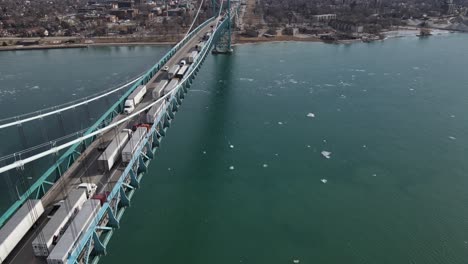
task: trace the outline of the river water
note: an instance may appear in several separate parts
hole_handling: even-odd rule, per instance
[[[468,116],[467,35],[451,34],[423,39],[409,37],[368,44],[332,45],[317,43],[275,43],[237,46],[232,56],[209,56],[204,64],[153,162],[111,242],[102,263],[290,263],[297,259],[302,263],[431,263],[468,263],[468,165],[466,161],[468,154]],[[81,65],[71,72],[67,67],[56,68],[54,74],[74,79],[105,81],[93,76],[94,69],[104,76],[128,74],[119,81],[136,74],[163,53],[168,47],[141,47],[129,49],[124,47],[110,51],[93,48],[81,51],[63,50],[56,54],[30,52],[38,56],[36,66],[56,57]],[[36,100],[36,106],[52,104],[41,92],[41,80],[19,79],[11,83],[25,86],[26,82],[40,86],[34,99],[2,93],[1,106],[10,101],[12,109]],[[9,66],[24,67],[15,54],[0,54],[0,65],[4,65],[2,56],[12,56]],[[50,89],[59,98],[64,92],[51,82]],[[329,160],[321,155],[322,150],[331,152]],[[97,59],[88,61],[86,56]]]

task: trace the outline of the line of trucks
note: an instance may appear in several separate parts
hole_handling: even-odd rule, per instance
[[[47,258],[47,264],[62,264],[67,263],[67,259],[80,238],[96,218],[98,211],[107,200],[107,194],[95,194],[97,187],[94,183],[82,183],[76,188],[71,190],[66,198],[55,205],[47,217],[47,222],[32,242],[34,256]],[[158,114],[167,103],[163,100],[150,108],[143,117],[143,123],[136,125],[136,129],[125,129],[116,135],[108,145],[102,148],[103,152],[98,159],[98,169],[103,172],[110,171],[120,157],[123,164],[128,164],[143,140]],[[41,200],[29,199],[23,205],[5,224],[0,230],[0,264],[4,262],[7,257],[30,230],[37,227],[39,218],[46,212]],[[172,66],[167,73],[168,78],[156,83],[138,86],[129,96],[124,103],[124,113],[129,114],[134,111],[137,106],[143,99],[148,90],[152,90],[152,98],[156,100],[176,88],[179,81],[186,73],[189,67],[183,59],[179,64]],[[187,57],[188,64],[193,63],[206,42],[201,41],[195,46],[195,50],[190,52]],[[202,40],[208,40],[211,33],[207,33]]]
[[[61,264],[66,263],[69,253],[78,241],[80,237],[89,226],[95,217],[101,206],[105,202],[104,195],[95,195],[97,188],[96,184],[88,183],[82,183],[76,188],[71,190],[66,199],[54,205],[53,209],[48,213],[45,226],[39,231],[35,232],[36,236],[32,243],[34,255],[40,257],[47,257],[47,264]],[[31,200],[26,201],[24,205],[9,219],[0,231],[0,264],[4,261],[19,242],[33,227],[37,228],[39,218],[46,212],[41,201],[42,200]]]

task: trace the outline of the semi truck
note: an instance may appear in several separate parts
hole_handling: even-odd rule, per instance
[[[198,52],[200,52],[202,50],[205,43],[203,42],[199,42],[195,47]]]
[[[180,68],[176,75],[176,77],[181,78],[183,77],[188,69],[189,66],[188,65],[184,65],[184,66]]]
[[[131,160],[134,154],[147,133],[147,129],[144,127],[138,127],[132,136],[123,149],[122,154],[122,161],[124,164],[128,164]]]
[[[188,61],[189,63],[193,63],[198,55],[198,51],[191,51],[193,52],[189,53],[188,57]]]
[[[44,213],[44,208],[41,200],[27,200],[16,212],[4,225],[0,230],[0,263],[3,263],[8,256],[15,247],[26,234],[34,225],[37,221],[40,216]]]
[[[78,213],[57,244],[52,250],[47,258],[47,264],[66,264],[68,258],[76,244],[84,233],[85,233],[95,218],[101,207],[99,200],[93,199],[89,199],[83,204],[82,208]]]
[[[179,82],[179,79],[175,78],[173,79],[172,79],[170,83],[165,87],[164,91],[164,95],[167,94],[171,91],[176,88]]]
[[[149,124],[153,124],[155,119],[156,119],[157,114],[159,113],[164,106],[165,105],[165,101],[160,101],[151,107],[145,115],[145,123]]]
[[[130,114],[135,108],[142,100],[147,91],[146,86],[147,85],[140,85],[134,90],[126,100],[125,102],[125,106],[124,111],[126,114]]]
[[[179,65],[173,65],[168,72],[168,79],[170,79],[174,78],[175,74],[177,73],[180,67]]]
[[[61,204],[59,208],[48,222],[41,231],[32,242],[33,251],[36,256],[43,257],[47,257],[54,246],[60,238],[66,226],[70,219],[72,219],[81,208],[83,204],[87,199],[86,190],[82,189],[73,189],[69,194],[67,198]]]
[[[128,142],[131,130],[125,129],[118,134],[111,142],[106,149],[98,159],[98,169],[102,172],[109,171],[113,166],[120,156],[121,151],[127,142]]]
[[[155,100],[159,99],[163,94],[164,88],[168,83],[170,81],[166,80],[161,80],[160,82],[155,85],[153,90],[152,93],[152,98]]]

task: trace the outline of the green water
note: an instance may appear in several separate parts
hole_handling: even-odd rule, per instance
[[[416,263],[431,264],[468,262],[468,191],[467,136],[468,77],[467,73],[468,35],[452,34],[425,39],[405,38],[370,44],[328,45],[317,43],[278,43],[236,46],[233,56],[209,56],[196,79],[146,176],[108,247],[108,254],[100,263],[292,263],[296,259],[303,263]],[[330,160],[323,157],[321,151],[332,151]],[[314,112],[315,118],[306,116]]]

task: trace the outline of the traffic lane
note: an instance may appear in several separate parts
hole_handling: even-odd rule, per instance
[[[32,242],[36,237],[42,229],[49,221],[48,214],[52,211],[49,209],[39,218],[37,222],[37,226],[30,229],[4,262],[6,264],[47,264],[46,258],[36,257],[33,252],[32,246]]]

